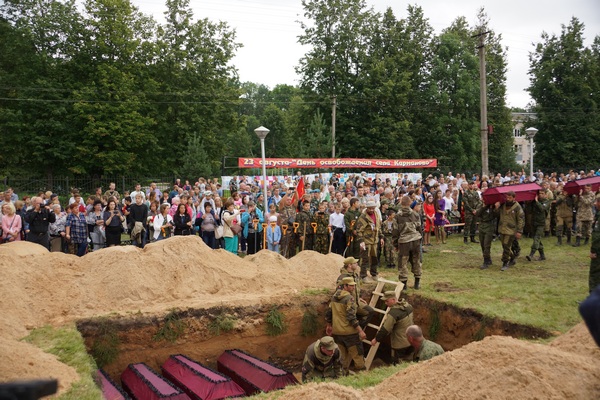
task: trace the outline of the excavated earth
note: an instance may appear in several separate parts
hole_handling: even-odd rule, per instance
[[[50,253],[36,244],[16,242],[0,246],[0,355],[4,361],[0,367],[0,381],[47,378],[59,378],[59,394],[64,393],[79,377],[74,370],[36,347],[21,341],[32,329],[46,325],[61,326],[75,323],[91,351],[107,333],[118,337],[118,355],[104,366],[116,381],[128,363],[142,361],[157,369],[171,354],[183,353],[212,367],[224,349],[238,348],[296,371],[306,347],[323,333],[323,314],[342,261],[340,256],[306,251],[289,260],[267,250],[242,259],[222,250],[210,250],[198,237],[177,237],[149,245],[142,250],[129,246],[109,248],[79,258],[61,253]],[[415,321],[427,332],[435,333],[436,339],[447,351],[444,355],[406,368],[374,387],[360,391],[332,383],[310,384],[285,389],[285,396],[290,399],[387,399],[391,398],[490,399],[523,398],[556,399],[600,399],[600,352],[583,323],[546,345],[530,343],[516,338],[541,338],[550,336],[546,331],[485,317],[473,310],[463,310],[417,296],[408,296],[415,309]],[[287,326],[285,332],[273,337],[267,333],[268,317],[276,309]],[[230,322],[229,327],[218,332],[215,327],[226,316]]]

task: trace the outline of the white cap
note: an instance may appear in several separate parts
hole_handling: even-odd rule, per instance
[[[270,216],[269,218],[269,222],[277,222],[277,216]]]

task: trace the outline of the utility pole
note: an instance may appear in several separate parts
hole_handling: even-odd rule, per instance
[[[482,175],[489,175],[488,154],[488,133],[487,110],[487,97],[486,74],[485,51],[485,47],[484,42],[486,33],[487,35],[491,31],[487,31],[471,36],[480,38],[478,47],[479,51],[480,71],[480,124],[481,146],[482,170]]]
[[[334,94],[332,97],[332,158],[336,157],[335,143],[336,123],[336,97]]]

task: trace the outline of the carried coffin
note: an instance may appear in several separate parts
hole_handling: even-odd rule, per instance
[[[593,192],[597,192],[600,188],[600,176],[595,176],[593,177],[585,178],[567,182],[564,187],[570,196],[575,194],[579,195],[580,191],[587,185],[591,185]]]
[[[259,359],[240,350],[235,349],[233,350],[227,350],[218,358],[217,362],[218,370],[223,373],[231,377],[237,384],[243,388],[247,395],[252,395],[261,392],[267,392],[282,389],[288,385],[299,383],[293,374],[265,361]]]
[[[138,363],[136,364],[130,364],[121,376],[122,385],[125,390],[133,399],[142,400],[157,400],[161,399],[176,400],[191,400],[184,392],[162,377],[144,363]]]
[[[482,195],[484,203],[487,205],[495,204],[496,202],[503,203],[506,201],[506,193],[511,191],[515,192],[517,202],[521,202],[534,200],[538,193],[538,191],[542,189],[541,186],[536,183],[525,183],[522,184],[503,186],[488,188]]]
[[[245,396],[245,391],[236,383],[232,379],[201,364],[183,355],[171,355],[161,368],[163,375],[186,393],[192,400],[207,400],[231,398]]]
[[[121,388],[116,385],[105,371],[101,369],[98,369],[96,375],[96,381],[102,392],[103,399],[108,400],[129,400],[130,398]]]

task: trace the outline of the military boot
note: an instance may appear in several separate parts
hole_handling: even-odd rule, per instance
[[[566,237],[567,235],[567,240],[566,244],[571,244],[571,230],[569,230],[571,229],[567,230]]]
[[[533,250],[531,250],[529,254],[529,255],[526,256],[526,258],[528,261],[532,261],[533,257],[534,257],[535,251]]]
[[[473,243],[479,243],[475,238],[475,236],[470,236],[470,241]]]
[[[468,244],[468,239],[465,235],[464,240],[464,244]]]
[[[402,285],[404,285],[402,290],[403,292],[407,291],[408,287],[407,282],[407,280],[402,281],[400,282],[404,284]]]
[[[589,243],[589,237],[586,237],[584,241],[584,245],[588,245]]]
[[[540,257],[539,255],[538,261],[542,261],[546,260],[544,252],[544,250],[542,249],[537,250],[539,251]]]
[[[581,244],[581,237],[577,236],[576,239],[575,243],[571,246],[575,247],[579,247]]]
[[[414,288],[415,290],[419,290],[420,288],[420,278],[415,278]]]
[[[509,264],[510,263],[507,262],[503,263],[503,264],[501,268],[501,271],[505,271],[509,269]]]
[[[485,259],[484,257],[484,261],[483,263],[480,267],[481,271],[482,270],[489,268],[492,264],[492,263],[491,259]]]

